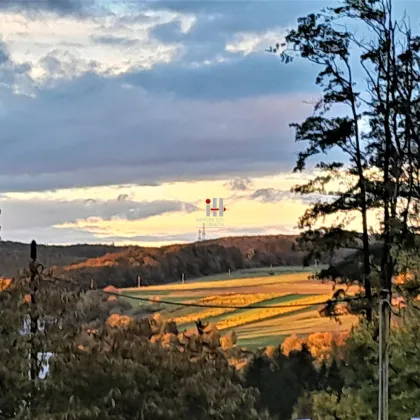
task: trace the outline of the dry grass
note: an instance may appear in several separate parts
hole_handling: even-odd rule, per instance
[[[160,296],[162,300],[168,299],[186,303],[198,303],[204,305],[222,305],[244,307],[261,302],[269,309],[198,308],[194,307],[175,307],[171,305],[164,305],[162,315],[166,319],[174,320],[179,325],[194,327],[193,322],[198,319],[206,320],[212,318],[218,329],[225,330],[233,327],[238,335],[239,343],[246,346],[265,345],[271,344],[277,345],[286,337],[293,333],[305,335],[317,332],[338,331],[349,330],[358,320],[352,316],[341,316],[342,325],[331,319],[320,317],[317,308],[312,305],[330,298],[333,292],[332,284],[308,279],[310,271],[297,273],[285,273],[272,276],[226,279],[214,277],[183,284],[179,283],[137,288],[125,289],[124,293],[146,297]],[[357,292],[358,288],[352,288],[347,291],[350,295]],[[270,307],[279,304],[285,307],[280,308]],[[298,307],[292,306],[296,304],[303,305]],[[290,295],[288,300],[286,295]]]
[[[303,312],[292,313],[284,317],[278,318],[273,318],[264,320],[243,326],[235,330],[241,340],[255,339],[261,336],[283,336],[295,333],[303,335],[318,332],[332,332],[348,330],[358,322],[358,317],[349,315],[340,317],[340,323],[330,318],[321,317],[316,309]]]
[[[285,294],[271,293],[261,293],[257,294],[235,294],[208,296],[193,302],[196,303],[206,305],[219,305],[240,306],[244,306],[244,307],[271,299],[283,296]],[[193,313],[182,316],[173,317],[172,320],[179,324],[183,324],[193,322],[199,318],[201,319],[205,319],[209,317],[218,316],[227,313],[234,312],[237,308],[202,308],[201,310],[197,308]]]
[[[238,315],[229,317],[218,322],[216,325],[219,330],[237,327],[269,318],[295,311],[304,308],[304,306],[298,308],[292,305],[300,304],[310,306],[326,300],[330,298],[331,294],[318,295],[290,301],[285,303],[283,307],[279,308],[259,309],[250,310]]]
[[[229,280],[211,281],[203,281],[180,284],[170,284],[151,286],[140,288],[129,288],[123,290],[127,293],[138,291],[144,291],[146,290],[151,292],[168,290],[169,291],[173,291],[205,289],[234,288],[252,286],[261,286],[279,283],[292,283],[306,281],[312,273],[310,272],[300,272],[302,273],[281,274],[277,276],[270,276],[246,278]]]

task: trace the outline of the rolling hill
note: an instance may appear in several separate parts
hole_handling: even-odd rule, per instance
[[[320,303],[332,297],[333,289],[331,284],[307,279],[313,272],[313,268],[293,267],[273,267],[274,273],[269,269],[242,270],[226,275],[201,278],[190,282],[135,288],[119,289],[120,296],[132,305],[132,315],[143,313],[146,307],[157,312],[168,321],[175,321],[179,330],[195,331],[195,323],[199,318],[204,324],[209,323],[224,333],[233,331],[237,334],[239,346],[252,348],[272,345],[277,346],[286,337],[293,333],[303,336],[313,333],[324,332],[332,332],[336,333],[347,331],[357,323],[357,317],[350,315],[341,316],[339,323],[330,318],[321,317],[319,313]],[[357,287],[349,288],[349,294],[357,292]],[[202,305],[201,307],[180,306],[184,303],[188,305]],[[146,299],[146,301],[128,298],[128,296]]]
[[[61,246],[42,245],[41,243],[38,247],[38,260],[46,266],[60,266],[77,263],[92,258],[96,258],[101,256],[108,252],[116,252],[124,248],[105,245],[90,245],[82,244]],[[26,267],[29,259],[29,244],[7,241],[0,241],[0,276],[11,277],[15,275],[19,269]]]
[[[101,287],[115,283],[121,287],[133,286],[139,273],[147,284],[166,283],[179,280],[182,272],[189,278],[219,273],[237,269],[254,267],[302,264],[303,254],[293,250],[295,236],[279,235],[269,235],[265,236],[251,236],[229,237],[198,242],[191,244],[172,245],[163,247],[142,247],[136,246],[116,247],[108,245],[85,245],[56,246],[38,245],[38,260],[46,266],[54,268],[59,275],[68,275],[84,283],[94,278]],[[11,277],[28,264],[29,245],[12,242],[0,242],[0,276]]]

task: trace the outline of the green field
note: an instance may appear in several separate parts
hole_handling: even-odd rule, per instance
[[[245,270],[187,281],[183,284],[179,283],[123,289],[121,294],[146,298],[152,298],[167,302],[152,303],[127,299],[135,309],[144,305],[155,305],[164,318],[176,321],[180,330],[195,328],[194,321],[198,319],[215,324],[223,333],[234,330],[238,336],[238,345],[252,348],[270,345],[279,345],[284,338],[294,333],[304,335],[315,332],[342,331],[350,328],[356,322],[356,318],[349,316],[341,317],[341,325],[334,320],[320,317],[318,311],[321,306],[317,303],[327,300],[333,294],[332,285],[308,279],[312,272],[311,268],[293,267],[275,267],[262,269]],[[197,303],[204,305],[219,305],[223,308],[184,307],[168,303]],[[263,306],[267,309],[246,308],[251,305]],[[224,308],[225,306],[238,306],[239,308]],[[282,308],[271,307],[282,304]],[[302,305],[295,308],[296,304]]]

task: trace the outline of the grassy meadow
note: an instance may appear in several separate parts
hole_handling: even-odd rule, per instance
[[[314,332],[328,332],[348,330],[357,320],[352,316],[341,317],[339,323],[331,319],[320,317],[318,311],[320,307],[318,303],[328,299],[333,295],[332,285],[307,278],[314,272],[310,267],[274,267],[270,268],[246,270],[201,278],[179,283],[123,289],[121,294],[153,299],[157,302],[145,302],[128,299],[134,310],[140,305],[158,305],[160,314],[166,319],[176,321],[180,330],[195,328],[194,321],[198,319],[215,324],[220,331],[227,332],[233,329],[238,336],[238,345],[250,348],[280,344],[284,338],[292,334],[307,335]],[[161,300],[176,303],[197,303],[201,305],[214,305],[227,306],[222,308],[186,307],[158,302]],[[261,305],[267,307],[263,309],[246,307],[254,305]],[[237,306],[241,308],[232,308],[228,306]]]

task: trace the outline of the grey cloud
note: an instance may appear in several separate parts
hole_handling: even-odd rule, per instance
[[[20,89],[28,91],[33,85],[33,81],[29,75],[32,66],[28,63],[15,63],[11,58],[6,43],[0,39],[0,82],[6,89],[10,90],[16,85],[18,85],[22,88]]]
[[[30,243],[34,239],[40,244],[48,244],[50,245],[55,244],[59,245],[72,244],[101,243],[108,243],[105,240],[100,238],[89,232],[78,229],[65,229],[49,227],[36,228],[32,227],[25,230],[9,230],[6,225],[3,230],[2,237],[3,240],[7,240],[26,243]],[[42,249],[41,247],[39,258],[44,264],[48,264],[48,260],[45,260],[45,256],[42,255]]]
[[[87,168],[75,172],[70,170],[46,173],[34,173],[30,176],[23,174],[15,176],[0,175],[0,191],[10,192],[15,191],[26,192],[37,191],[56,190],[64,188],[70,188],[100,186],[113,185],[117,183],[133,183],[140,186],[158,186],[166,182],[178,182],[191,180],[195,181],[206,180],[222,180],[234,176],[239,176],[246,172],[258,176],[272,175],[280,170],[288,171],[290,168],[287,162],[280,162],[273,158],[263,164],[259,162],[254,162],[250,159],[244,160],[234,160],[228,159],[220,161],[209,160],[208,162],[182,162],[178,164],[158,165],[143,165],[139,168],[134,165],[130,167],[111,164],[106,167],[101,167],[99,162],[95,163],[99,166],[94,170]],[[107,172],[111,165],[113,172]],[[182,165],[182,172],[178,171]],[[197,156],[200,150],[196,150]]]
[[[336,197],[338,196],[332,196],[334,195],[328,196],[320,194],[306,194],[304,195],[294,194],[294,198],[298,200],[307,205],[322,201],[323,202],[331,202],[338,198]]]
[[[10,56],[6,45],[3,41],[0,41],[0,65],[1,65],[9,61],[10,60]]]
[[[150,217],[167,213],[180,212],[184,212],[188,213],[193,211],[197,208],[192,204],[179,201],[159,200],[147,202],[143,201],[119,200],[112,200],[102,201],[90,199],[82,200],[60,201],[50,201],[34,199],[24,201],[9,199],[5,199],[2,204],[2,224],[3,228],[9,231],[20,231],[30,229],[35,229],[46,228],[51,226],[74,222],[78,220],[86,220],[90,218],[98,218],[104,220],[120,219],[133,220],[146,219]]]
[[[189,36],[181,31],[181,26],[179,20],[176,20],[171,22],[157,25],[152,29],[151,34],[154,37],[164,42],[179,42],[188,40]]]
[[[288,28],[295,26],[299,17],[306,16],[309,12],[318,11],[323,7],[332,4],[333,0],[319,0],[315,3],[310,0],[269,1],[253,0],[247,1],[223,0],[213,1],[191,0],[175,1],[159,0],[146,3],[150,7],[159,10],[167,10],[182,14],[195,15],[196,21],[188,33],[181,33],[178,20],[157,26],[152,32],[152,35],[163,42],[181,42],[185,50],[183,60],[199,62],[219,56],[231,57],[242,53],[224,51],[226,44],[233,40],[237,33],[253,33],[257,34],[281,28]],[[263,47],[260,52],[265,52]]]
[[[192,28],[186,33],[182,33],[180,25],[180,21],[176,20],[168,23],[160,24],[153,28],[150,34],[153,37],[164,43],[180,43],[183,47],[184,51],[182,57],[182,62],[187,63],[202,63],[207,60],[211,60],[217,57],[232,58],[232,54],[225,51],[226,44],[232,37],[232,33],[218,30],[213,19],[209,16],[200,16],[199,22],[194,24]]]
[[[313,12],[318,12],[326,6],[337,6],[337,0],[281,0],[274,1],[254,0],[150,0],[149,1],[136,3],[142,8],[147,7],[159,10],[168,10],[184,14],[193,14],[201,18],[210,18],[214,22],[213,31],[220,30],[225,30],[231,32],[256,31],[280,26],[284,27],[291,24],[295,24],[297,19]],[[413,13],[418,12],[418,3],[413,1],[403,0],[401,1],[396,1],[395,8],[400,13],[407,9]],[[211,36],[213,32],[209,31],[208,35]],[[131,0],[127,0],[128,3],[132,3]]]
[[[206,239],[214,239],[222,237],[231,236],[256,235],[265,235],[274,232],[278,234],[285,234],[293,232],[293,228],[285,225],[278,225],[274,226],[257,227],[237,228],[228,228],[228,227],[217,229],[207,229],[206,234]],[[191,232],[169,235],[163,232],[152,236],[146,235],[139,235],[131,236],[128,238],[122,238],[118,236],[110,236],[106,238],[106,242],[118,242],[122,240],[127,240],[134,242],[151,242],[149,243],[166,241],[171,242],[194,242],[198,240],[197,233],[198,232],[192,231]]]
[[[245,198],[249,198],[267,203],[278,202],[290,199],[299,201],[305,204],[311,204],[320,200],[325,201],[333,200],[335,197],[327,197],[320,194],[312,194],[302,195],[298,194],[288,191],[280,190],[272,188],[265,188],[257,190],[250,195]]]
[[[262,188],[264,189],[259,189],[257,190],[248,197],[255,200],[260,200],[264,202],[277,202],[291,197],[291,193],[287,191],[283,191],[272,188]]]
[[[131,208],[118,214],[117,213],[117,217],[126,219],[131,221],[135,220],[144,219],[149,217],[167,213],[180,212],[182,211],[188,213],[196,211],[198,208],[192,204],[188,203],[184,203],[177,201],[168,201],[162,200],[148,203],[142,203],[141,205],[137,205],[137,207]],[[126,204],[127,202],[125,199],[124,201]]]
[[[145,70],[126,74],[121,78],[127,83],[141,87],[151,93],[162,94],[169,92],[180,98],[218,100],[233,99],[263,95],[307,92],[313,89],[314,68],[302,63],[293,63],[286,65],[279,60],[276,56],[264,52],[251,54],[245,57],[239,57],[223,62],[214,62],[210,64],[198,66],[193,66],[183,63],[161,64],[154,66],[151,71]]]
[[[94,228],[90,226],[89,230],[85,230],[78,228],[63,228],[45,227],[43,228],[34,228],[16,231],[5,231],[4,239],[27,243],[34,239],[40,244],[55,244],[60,245],[80,243],[103,244],[117,243],[122,242],[135,244],[140,243],[145,246],[155,246],[160,242],[167,242],[171,243],[180,242],[188,243],[197,241],[197,232],[193,231],[182,233],[169,235],[164,232],[157,232],[152,235],[133,235],[129,236],[109,235],[104,236],[103,232],[95,232]],[[297,234],[292,226],[280,225],[275,226],[238,228],[208,229],[206,233],[206,239],[216,239],[221,237],[249,235],[280,234]],[[48,262],[40,256],[44,263],[48,264]]]
[[[187,213],[195,212],[196,211],[200,209],[195,205],[192,203],[184,203],[183,206],[183,210]]]
[[[189,0],[175,1],[159,0],[146,3],[149,7],[159,10],[167,10],[182,14],[192,15],[196,17],[196,22],[187,34],[180,33],[178,22],[172,22],[160,25],[152,32],[153,36],[164,42],[181,42],[186,51],[184,58],[190,61],[201,61],[221,55],[225,57],[231,57],[240,53],[224,52],[226,44],[233,40],[237,33],[262,33],[280,28],[289,28],[296,25],[298,18],[306,15],[311,12],[315,12],[328,5],[332,5],[334,0],[318,0],[315,4],[313,0],[283,1],[242,0],[238,1],[232,0],[205,1],[199,0]],[[264,52],[263,48],[260,52]]]
[[[55,73],[53,74],[61,73],[62,71],[62,62],[55,57],[52,53],[51,53],[41,59],[40,62],[41,63],[43,68],[50,73]]]
[[[137,235],[128,237],[112,236],[107,237],[107,242],[111,242],[130,241],[134,243],[139,242],[145,243],[143,242],[150,243],[153,247],[153,243],[160,242],[191,242],[195,240],[196,235],[191,233],[181,234],[168,235],[161,233],[163,234],[151,235]]]
[[[60,245],[80,243],[101,244],[106,244],[122,242],[133,243],[133,244],[140,243],[153,247],[160,242],[168,242],[172,243],[179,242],[194,242],[197,238],[197,234],[192,232],[181,234],[177,234],[169,235],[163,232],[152,235],[133,235],[129,236],[105,235],[101,232],[97,232],[91,227],[87,230],[76,228],[62,228],[47,227],[43,228],[35,228],[24,231],[5,232],[5,239],[27,243],[34,239],[40,244],[55,244]],[[42,262],[49,263],[46,261],[41,256]]]
[[[132,27],[133,25],[142,24],[152,25],[156,18],[147,13],[147,9],[144,9],[139,6],[128,13],[124,14],[120,16],[115,16],[114,15],[115,19],[110,20],[105,23],[102,23],[97,27],[108,32],[117,31],[123,29],[130,32],[133,31]],[[138,5],[145,4],[140,2],[139,2]],[[141,9],[139,12],[139,8]]]
[[[61,15],[72,14],[81,14],[86,12],[95,5],[95,0],[0,0],[0,9],[22,12],[45,12],[43,11],[53,12]]]
[[[206,35],[210,36],[217,31],[225,31],[230,33],[246,31],[253,31],[264,30],[280,26],[285,26],[295,22],[298,17],[307,15],[309,12],[318,11],[324,6],[332,4],[332,0],[319,0],[315,3],[311,0],[289,1],[270,1],[252,0],[242,1],[222,0],[218,1],[208,0],[173,0],[169,1],[165,0],[147,2],[149,7],[162,10],[169,10],[181,13],[193,14],[204,20],[210,17],[213,23],[212,30]]]
[[[141,185],[156,185],[163,182],[196,179],[223,179],[245,175],[264,175],[291,169],[291,155],[298,150],[293,140],[293,130],[288,127],[289,122],[299,120],[311,111],[303,102],[312,90],[312,71],[301,65],[283,65],[276,57],[264,53],[235,58],[225,62],[195,67],[180,61],[154,66],[151,70],[132,71],[124,75],[104,78],[95,74],[97,64],[68,55],[63,57],[53,52],[41,60],[45,70],[67,77],[82,70],[87,72],[85,76],[66,81],[53,81],[45,88],[36,90],[37,98],[22,98],[3,96],[5,105],[0,111],[2,162],[0,169],[0,191],[28,191],[124,183],[137,183]],[[190,44],[199,51],[206,34],[194,26],[192,32],[187,34]],[[212,21],[201,14],[201,23]],[[21,68],[21,77],[27,75],[27,69]],[[220,13],[224,13],[226,5],[222,5]],[[140,19],[144,12],[133,16]]]
[[[252,187],[252,180],[246,177],[241,177],[233,180],[225,186],[229,187],[232,191],[243,191],[248,190],[251,185]]]
[[[91,39],[95,42],[101,44],[119,46],[131,46],[135,45],[139,43],[139,40],[135,39],[133,39],[117,36],[110,35],[104,36],[91,35]]]
[[[95,60],[84,60],[74,55],[67,51],[63,52],[58,50],[54,50],[39,60],[39,62],[47,74],[51,74],[56,77],[71,78],[84,73],[95,73],[99,65]],[[54,80],[48,82],[46,82],[47,87],[51,88],[57,84]]]
[[[190,31],[186,34],[182,34],[176,22],[167,23],[156,28],[152,35],[163,41],[182,42],[187,51],[186,56],[192,59],[200,60],[204,58],[202,52],[213,57],[222,51],[225,44],[237,33],[260,33],[279,28],[296,27],[298,18],[306,16],[310,13],[317,12],[328,6],[336,6],[338,0],[291,0],[287,1],[239,0],[154,0],[146,3],[148,7],[159,10],[168,10],[178,13],[196,16],[196,22]],[[394,8],[401,12],[408,8],[414,16],[419,13],[418,5],[413,1],[397,1]],[[145,7],[143,2],[141,8]]]
[[[113,79],[111,83],[119,82],[138,87],[151,94],[160,95],[170,94],[180,99],[221,100],[235,99],[266,95],[309,92],[314,89],[313,81],[316,75],[314,68],[305,63],[297,62],[286,65],[276,56],[263,52],[258,52],[243,56],[237,56],[221,63],[216,58],[209,64],[204,64],[197,66],[192,63],[198,57],[190,57],[182,55],[179,60],[169,63],[156,64],[150,69],[129,71],[117,78]],[[68,76],[87,73],[78,84],[106,84],[104,80],[99,81],[94,75],[99,65],[93,60],[84,60],[68,53],[64,55],[57,51],[53,51],[39,61],[47,72],[60,76]],[[200,43],[196,43],[195,47],[201,56],[199,60],[211,59],[213,53]],[[137,42],[133,39],[120,39],[112,36],[113,42]],[[77,88],[73,95],[80,93]]]
[[[288,127],[289,122],[303,117],[308,111],[302,96],[270,96],[228,101],[176,100],[169,95],[151,95],[140,88],[123,86],[124,77],[105,79],[93,74],[89,74],[82,78],[59,84],[54,88],[39,91],[36,98],[11,98],[4,114],[0,113],[2,156],[0,171],[0,191],[25,191],[126,183],[154,185],[162,182],[195,179],[220,179],[237,176],[272,173],[290,169],[290,155],[298,149],[293,140],[293,130]]]
[[[184,52],[182,56],[182,62],[187,63],[201,63],[218,58],[230,59],[237,54],[225,51],[227,43],[232,40],[235,32],[230,28],[224,28],[220,27],[218,19],[214,19],[214,15],[199,15],[198,20],[186,34],[181,31],[180,21],[176,20],[168,23],[159,24],[152,29],[150,35],[162,42],[169,43],[179,43],[183,46]]]

